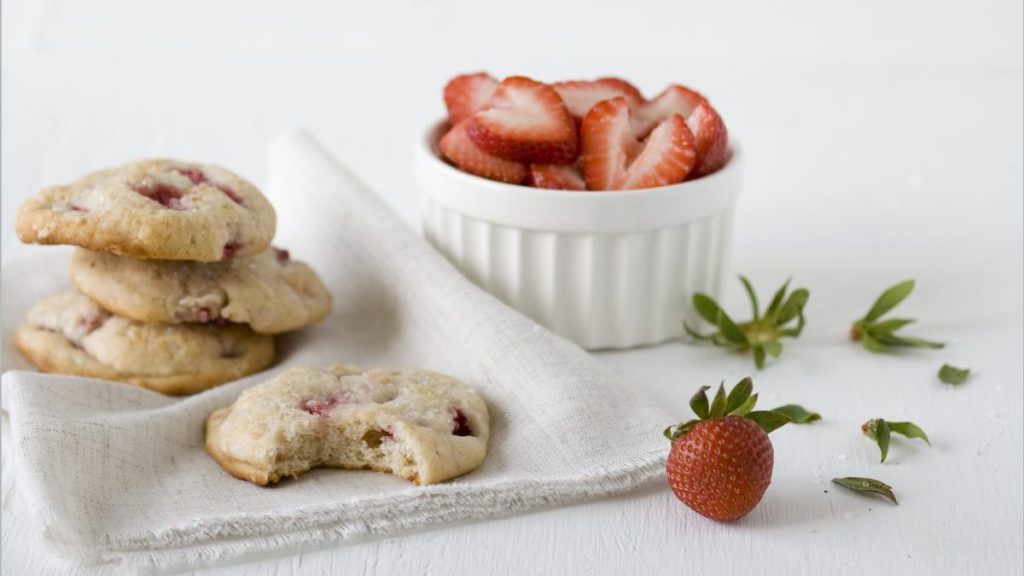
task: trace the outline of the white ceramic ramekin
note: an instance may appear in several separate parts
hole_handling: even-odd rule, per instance
[[[682,335],[681,322],[692,314],[689,303],[696,290],[717,296],[728,269],[734,205],[741,181],[742,152],[733,145],[731,159],[724,168],[706,177],[672,186],[632,191],[596,192],[557,191],[499,183],[459,171],[441,159],[436,145],[444,123],[433,125],[417,148],[416,177],[425,201],[423,210],[424,232],[429,241],[474,282],[539,323],[589,349],[624,348],[661,342]]]

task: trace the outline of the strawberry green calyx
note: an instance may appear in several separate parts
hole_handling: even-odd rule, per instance
[[[779,357],[783,349],[781,339],[785,337],[798,338],[805,324],[803,311],[809,298],[809,290],[800,287],[787,296],[789,280],[775,293],[768,307],[761,313],[756,292],[747,278],[741,275],[739,278],[749,298],[753,317],[749,321],[737,323],[708,295],[699,292],[692,297],[693,308],[704,320],[718,328],[718,332],[706,335],[701,334],[684,322],[684,330],[695,340],[708,341],[716,346],[739,352],[751,351],[755,364],[759,369],[764,367],[767,356]]]
[[[923,429],[911,422],[889,422],[881,418],[867,420],[861,427],[863,433],[868,437],[876,441],[881,451],[881,462],[885,463],[892,433],[900,434],[909,439],[918,438],[923,440],[930,446],[930,441]]]
[[[890,311],[911,294],[915,284],[914,280],[906,280],[887,289],[879,296],[865,316],[852,324],[850,334],[852,340],[860,342],[865,349],[874,352],[889,352],[899,348],[915,347],[936,349],[943,348],[944,344],[915,337],[901,335],[896,332],[916,320],[905,318],[890,318],[884,320],[880,318]]]
[[[683,423],[667,427],[663,433],[669,440],[674,441],[687,433],[701,421],[718,419],[730,416],[747,418],[753,421],[768,433],[790,422],[791,418],[784,413],[772,410],[754,411],[758,395],[754,393],[752,379],[748,377],[741,380],[727,394],[723,382],[719,387],[713,399],[709,402],[706,392],[711,388],[707,386],[701,386],[690,400],[690,407],[698,417]]]

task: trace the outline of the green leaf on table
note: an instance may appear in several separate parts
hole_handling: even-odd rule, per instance
[[[713,338],[709,335],[704,335],[691,328],[688,323],[684,321],[683,326],[684,330],[688,335],[697,340],[707,341]]]
[[[924,440],[929,445],[931,445],[930,441],[923,429],[911,422],[887,422],[888,426],[891,432],[897,433],[911,439],[915,438]]]
[[[759,308],[759,300],[752,284],[745,276],[740,276],[740,281],[746,291],[752,310],[753,318],[744,322],[736,322],[707,294],[697,293],[692,296],[693,309],[701,318],[715,327],[717,331],[704,335],[684,321],[683,328],[695,341],[708,341],[716,346],[738,352],[750,352],[758,369],[764,367],[768,357],[779,358],[783,350],[781,339],[785,337],[798,338],[806,322],[803,311],[809,298],[809,291],[801,287],[787,295],[789,280],[776,292],[768,308],[761,314]]]
[[[884,419],[876,419],[874,429],[874,437],[881,452],[881,457],[880,462],[884,463],[886,460],[891,437],[889,425]]]
[[[739,278],[744,287],[751,305],[753,317],[754,321],[759,319],[759,305],[757,296],[749,280],[744,275],[739,275]]]
[[[914,322],[914,319],[898,318],[887,319],[873,324],[873,333],[890,334]]]
[[[765,316],[768,317],[775,315],[782,303],[789,285],[791,279],[787,279],[783,285],[776,291],[768,307],[765,312]]]
[[[843,477],[839,478],[833,478],[832,482],[858,493],[867,494],[874,493],[882,496],[888,499],[893,503],[898,505],[898,501],[892,487],[876,479],[861,477]]]
[[[871,322],[877,319],[894,308],[908,296],[913,291],[915,284],[914,280],[910,279],[893,286],[884,291],[876,300],[871,308],[862,320],[867,322]]]
[[[809,291],[802,288],[794,291],[779,310],[778,321],[780,324],[784,324],[795,318],[801,313],[809,298]]]
[[[889,333],[875,333],[874,338],[884,345],[895,347],[911,347],[940,349],[944,347],[944,343],[930,341],[915,337],[904,337]]]
[[[800,405],[794,404],[787,404],[774,408],[772,411],[784,414],[795,424],[805,424],[822,419],[819,413],[809,411]]]
[[[954,385],[962,384],[968,377],[970,373],[970,369],[966,368],[958,368],[945,363],[940,369],[938,373],[938,376],[941,381],[947,384]]]
[[[862,345],[868,350],[872,352],[880,353],[884,353],[890,350],[883,344],[877,340],[870,336],[865,335],[862,340]]]
[[[865,349],[874,352],[889,352],[899,348],[925,348],[936,349],[944,347],[944,343],[927,340],[922,338],[897,334],[898,331],[915,321],[914,319],[900,318],[881,319],[881,317],[893,309],[913,291],[915,281],[907,280],[885,290],[877,299],[867,314],[862,318],[853,322],[850,333],[852,339],[860,342]]]
[[[724,311],[720,310],[716,321],[720,333],[729,341],[738,345],[745,345],[749,344],[748,340],[746,335]]]
[[[891,422],[881,418],[875,418],[867,421],[861,427],[864,434],[877,442],[881,452],[881,463],[886,461],[892,433],[898,434],[910,439],[921,439],[930,445],[930,440],[924,430],[912,422]]]
[[[705,294],[701,293],[695,293],[692,298],[693,307],[703,319],[713,325],[717,325],[718,321],[718,316],[721,310],[717,303],[711,298]]]
[[[755,365],[758,369],[762,369],[764,366],[766,358],[766,354],[763,346],[759,345],[755,345],[752,349]]]

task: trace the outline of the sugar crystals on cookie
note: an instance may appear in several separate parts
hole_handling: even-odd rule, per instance
[[[174,325],[136,322],[107,312],[85,296],[76,292],[64,292],[45,298],[28,311],[27,323],[15,332],[15,342],[20,351],[43,371],[118,381],[170,394],[194,393],[258,371],[268,366],[274,359],[273,337],[257,334],[242,325]]]
[[[233,173],[217,166],[166,160],[144,160],[87,174],[70,184],[44,188],[22,204],[17,216],[16,231],[21,241],[42,244],[71,244],[92,250],[131,257],[212,262],[258,254],[267,248],[275,232],[275,213],[273,207],[255,186]]]
[[[202,323],[222,321],[246,324],[258,333],[275,334],[298,329],[324,319],[331,307],[332,296],[311,266],[289,257],[288,251],[272,248],[256,256],[215,263],[135,259],[79,249],[74,255],[71,266],[71,278],[76,287],[107,310],[138,321],[170,323]]]
[[[233,405],[213,412],[206,424],[206,450],[225,470],[236,477],[262,486],[320,467],[373,470],[393,474],[422,485],[445,481],[476,469],[485,459],[490,430],[487,405],[476,391],[452,377],[424,370],[363,369],[342,365],[326,370],[298,366],[242,393]]]
[[[167,160],[143,160],[87,174],[68,185],[47,187],[21,204],[16,221],[17,235],[27,243],[79,245],[70,272],[79,290],[46,298],[34,306],[14,337],[21,352],[42,371],[114,380],[170,394],[190,394],[263,370],[275,360],[273,335],[298,329],[326,318],[331,308],[331,294],[310,266],[291,259],[287,251],[270,247],[276,224],[274,209],[257,188],[232,172],[213,165]]]

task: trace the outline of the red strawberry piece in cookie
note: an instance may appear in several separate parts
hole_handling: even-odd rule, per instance
[[[441,374],[418,370],[365,370],[352,366],[335,366],[327,370],[296,366],[243,393],[232,406],[218,410],[209,416],[206,426],[206,450],[226,471],[239,478],[264,486],[298,476],[318,466],[391,473],[422,485],[440,482],[468,473],[479,466],[485,459],[490,430],[487,404],[479,394],[461,382]],[[268,429],[302,430],[300,434],[265,434]]]
[[[550,86],[525,77],[508,77],[498,86],[486,107],[472,116],[466,129],[470,138],[486,153],[516,162],[546,164],[569,164],[576,158],[578,150],[577,131],[573,119],[558,93]]]
[[[184,192],[178,188],[164,183],[155,183],[151,184],[143,185],[133,187],[134,191],[156,202],[165,208],[172,210],[182,211],[190,209],[193,205],[184,196]]]
[[[285,263],[290,261],[290,253],[288,250],[275,247],[272,248],[276,261],[280,263]]]
[[[638,106],[633,117],[633,133],[636,138],[641,139],[645,137],[664,119],[674,114],[678,114],[687,120],[700,103],[706,100],[701,94],[684,86],[678,85],[671,85],[656,97]]]
[[[624,97],[632,109],[639,106],[645,101],[639,90],[627,81],[617,78],[607,77],[591,81],[569,81],[557,82],[551,85],[562,98],[574,119],[580,122],[593,106],[602,101],[617,97]]]
[[[449,81],[444,90],[444,100],[448,111],[449,121],[452,125],[457,124],[485,107],[490,100],[499,82],[485,72],[460,75]]]
[[[122,258],[111,254],[81,250],[75,252],[70,269],[72,281],[78,289],[101,307],[119,315],[141,322],[168,324],[190,323],[245,324],[257,333],[274,334],[298,329],[323,319],[331,309],[332,296],[317,274],[306,263],[291,258],[287,250],[272,247],[250,258],[238,253],[230,244],[227,251],[233,259],[213,265],[184,261]]]
[[[194,167],[178,168],[177,171],[188,178],[195,185],[209,183],[222,192],[238,205],[243,205],[243,200],[237,193],[227,186],[211,182],[206,175],[200,168]]]
[[[93,332],[101,326],[110,318],[110,314],[103,311],[83,314],[78,320],[72,333],[77,337],[70,341],[77,346],[76,341]]]
[[[241,250],[243,248],[242,244],[234,240],[232,240],[225,244],[223,248],[222,260],[230,260],[236,258],[238,254]]]
[[[619,97],[599,103],[586,116],[581,127],[581,163],[588,190],[625,190],[665,186],[683,181],[693,166],[696,156],[694,139],[682,116],[674,114],[662,120],[642,143],[632,133],[629,106],[624,98]]]
[[[176,171],[187,177],[192,183],[197,185],[208,181],[202,170],[196,167],[185,167],[176,169]]]
[[[527,179],[527,183],[532,186],[538,188],[580,191],[586,190],[586,184],[579,163],[564,165],[536,164],[530,165],[530,173]]]
[[[454,411],[453,420],[454,424],[452,434],[456,436],[472,436],[472,431],[467,416],[460,408],[455,408]]]
[[[25,324],[16,331],[14,339],[19,350],[42,371],[124,382],[169,394],[187,394],[194,393],[263,369],[274,360],[273,338],[260,336],[242,327],[179,326],[135,321],[120,315],[112,315],[86,296],[74,290],[46,297],[28,311]],[[227,349],[234,351],[231,357],[223,355]]]
[[[493,180],[515,184],[521,183],[526,177],[528,168],[525,164],[504,159],[488,153],[479,147],[467,134],[467,127],[472,119],[466,119],[452,127],[440,140],[439,147],[444,156],[463,171]]]
[[[350,391],[346,390],[335,395],[325,398],[312,399],[303,403],[303,410],[309,413],[323,417],[329,416],[332,411],[339,406],[351,403],[356,400],[354,394]]]
[[[724,123],[720,116],[708,102],[704,101],[699,104],[687,118],[687,124],[695,138],[697,156],[695,165],[688,178],[697,178],[714,172],[724,166],[728,159],[728,134]]]
[[[265,250],[274,233],[276,219],[273,208],[257,188],[232,172],[214,165],[163,159],[138,161],[89,173],[68,184],[45,187],[25,201],[18,210],[16,227],[19,238],[26,242],[44,244],[71,244],[93,251],[140,259],[215,262],[229,256],[252,256]]]

